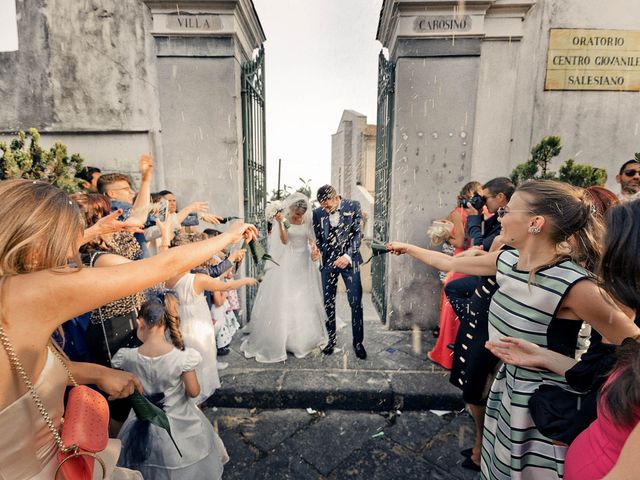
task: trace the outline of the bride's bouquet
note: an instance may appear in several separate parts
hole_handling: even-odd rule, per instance
[[[269,222],[273,222],[274,219],[277,214],[282,213],[284,209],[282,201],[278,200],[273,200],[268,202],[266,206],[265,211],[266,217]],[[284,227],[289,230],[290,225],[286,218],[283,222]]]

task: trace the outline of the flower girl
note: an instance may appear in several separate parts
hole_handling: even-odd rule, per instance
[[[195,371],[202,389],[195,401],[199,404],[203,402],[215,392],[220,386],[217,364],[217,356],[216,335],[210,311],[204,293],[206,291],[216,292],[240,288],[247,285],[254,285],[258,282],[253,278],[248,277],[227,282],[199,273],[193,273],[188,271],[180,273],[166,282],[167,287],[175,289],[179,302],[179,313],[181,320],[180,328],[186,346],[196,349],[204,359]],[[190,242],[188,238],[176,237],[173,243],[179,245]]]
[[[193,399],[201,392],[195,369],[202,360],[201,354],[191,348],[185,348],[180,331],[176,296],[172,291],[154,294],[142,305],[137,322],[137,336],[144,344],[137,348],[121,348],[112,359],[112,366],[128,371],[136,375],[142,383],[145,396],[153,403],[164,410],[169,420],[171,432],[180,451],[180,454],[166,432],[155,425],[137,419],[135,412],[131,412],[119,435],[123,445],[118,465],[141,471],[145,478],[160,480],[187,479],[191,480],[220,479],[228,456],[223,444],[204,415],[197,407]]]

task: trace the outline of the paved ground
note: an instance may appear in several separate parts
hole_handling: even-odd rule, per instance
[[[269,410],[262,411],[243,409],[222,408],[208,409],[206,413],[220,433],[231,459],[225,467],[224,479],[261,479],[278,480],[283,479],[306,480],[310,479],[425,480],[440,480],[449,479],[476,480],[480,475],[460,467],[463,458],[458,452],[472,444],[472,422],[467,414],[448,414],[442,417],[429,412],[404,412],[397,414],[335,410],[310,414],[303,409]]]
[[[450,410],[463,408],[459,390],[448,383],[448,373],[427,359],[426,354],[436,342],[430,331],[388,331],[379,319],[367,294],[364,299],[365,346],[369,357],[364,361],[356,358],[352,348],[350,312],[344,295],[339,295],[337,301],[338,317],[349,323],[338,334],[337,348],[332,356],[324,356],[319,351],[302,360],[289,355],[288,361],[272,364],[261,364],[252,359],[246,359],[239,350],[243,335],[237,333],[231,345],[231,353],[218,360],[228,363],[228,367],[220,371],[222,386],[208,402],[208,406],[270,409],[277,408],[297,408],[365,410],[389,411],[393,409],[410,410],[443,409]]]
[[[433,347],[435,340],[430,332],[411,332],[387,331],[380,322],[369,299],[365,297],[365,343],[369,356],[365,362],[356,358],[352,349],[350,324],[338,332],[338,348],[332,356],[314,355],[301,360],[291,356],[285,363],[262,364],[244,358],[239,351],[242,335],[237,335],[232,344],[232,353],[218,360],[229,363],[228,367],[220,371],[223,386],[208,400],[205,412],[221,435],[231,459],[225,468],[224,479],[293,479],[297,480],[316,479],[425,479],[476,479],[479,475],[459,467],[464,458],[458,452],[472,444],[472,422],[467,413],[458,413],[462,406],[459,391],[448,384],[448,373],[426,359],[426,352]],[[337,301],[338,317],[350,322],[348,306],[343,294]],[[430,409],[457,410],[442,416],[432,413]]]

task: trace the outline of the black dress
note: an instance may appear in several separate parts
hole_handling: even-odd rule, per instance
[[[493,295],[498,288],[494,275],[490,277],[480,277],[480,283],[470,298],[460,298],[448,297],[451,306],[460,320],[460,324],[454,347],[453,360],[450,376],[450,382],[462,390],[465,403],[476,405],[482,405],[486,404],[489,388],[494,377],[499,360],[484,347],[489,338],[488,329],[488,322],[489,306]]]

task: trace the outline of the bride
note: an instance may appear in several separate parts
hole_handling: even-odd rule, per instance
[[[274,228],[269,240],[269,253],[280,265],[269,268],[259,288],[251,314],[250,336],[242,342],[241,349],[247,358],[253,358],[262,363],[272,363],[286,360],[288,351],[300,358],[304,357],[318,347],[322,348],[329,342],[325,324],[326,316],[323,301],[320,273],[318,267],[311,259],[312,249],[317,249],[311,221],[311,210],[308,198],[300,193],[293,193],[284,200],[283,212],[276,215]]]

